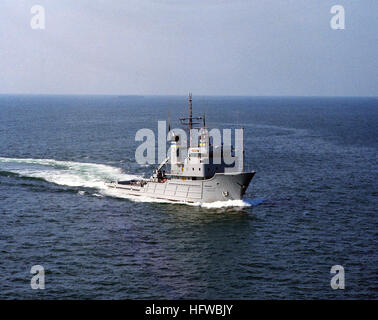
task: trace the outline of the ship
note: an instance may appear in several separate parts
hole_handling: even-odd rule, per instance
[[[189,143],[180,141],[182,137],[173,130],[168,129],[168,140],[170,147],[167,158],[158,165],[149,179],[121,181],[114,181],[107,184],[109,188],[116,189],[126,196],[141,196],[161,200],[188,203],[207,203],[232,200],[242,200],[250,183],[256,172],[244,170],[244,143],[242,143],[237,161],[239,165],[229,164],[224,160],[226,147],[222,144],[215,146],[206,126],[205,115],[193,118],[192,111],[192,94],[189,94],[188,102],[189,116],[185,118],[180,118],[181,124],[186,125],[189,135]],[[228,155],[235,158],[235,149],[232,145],[226,150],[231,150]],[[198,130],[198,140],[192,139],[192,130]],[[197,124],[202,124],[202,126],[195,128]]]

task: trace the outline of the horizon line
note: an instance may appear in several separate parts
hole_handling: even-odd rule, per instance
[[[187,94],[153,94],[149,93],[145,94],[111,94],[99,93],[95,94],[91,93],[0,93],[0,96],[97,96],[120,97],[178,97],[187,96]],[[256,95],[234,94],[221,95],[217,94],[194,94],[194,96],[201,97],[237,97],[260,98],[271,98],[269,97],[286,98],[284,97],[291,98],[378,98],[378,95]]]

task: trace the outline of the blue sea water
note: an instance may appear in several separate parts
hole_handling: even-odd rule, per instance
[[[107,192],[103,185],[105,181],[149,176],[154,166],[140,166],[135,163],[134,152],[139,143],[134,140],[136,131],[141,128],[157,129],[157,120],[166,120],[169,109],[172,120],[187,114],[186,98],[177,96],[20,96],[2,95],[0,103],[0,299],[211,299],[377,299],[377,226],[377,186],[378,98],[312,98],[194,97],[194,112],[206,112],[207,126],[219,128],[245,127],[246,167],[258,171],[248,190],[242,208],[224,203],[206,207],[132,200]],[[46,290],[32,290],[30,285],[32,265],[42,265],[46,272]],[[345,290],[333,290],[330,285],[332,265],[342,265],[345,270]]]

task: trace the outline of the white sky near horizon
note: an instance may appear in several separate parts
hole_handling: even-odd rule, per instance
[[[186,94],[190,91],[197,95],[306,96],[378,96],[377,80],[378,70],[377,56],[378,52],[378,0],[228,0],[32,0],[0,0],[0,93],[21,94]],[[44,6],[46,13],[46,30],[32,30],[30,26],[31,15],[30,8],[36,4]],[[338,4],[345,8],[345,30],[334,30],[330,28],[331,7]]]

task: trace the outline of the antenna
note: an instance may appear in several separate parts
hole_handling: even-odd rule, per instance
[[[193,125],[192,120],[193,120],[192,115],[192,93],[189,93],[188,103],[189,107],[189,117],[188,122],[189,130],[193,129],[192,128],[192,123]]]
[[[171,130],[170,115],[170,109],[168,109],[168,134]]]

